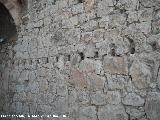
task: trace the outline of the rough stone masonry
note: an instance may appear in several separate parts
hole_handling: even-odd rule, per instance
[[[32,3],[22,18],[22,22],[18,28],[18,39],[13,43],[0,44],[0,114],[47,115],[55,114],[60,116],[65,114],[68,118],[55,118],[55,120],[160,120],[160,0],[32,0]],[[29,118],[25,120],[53,120],[53,118]],[[21,119],[15,118],[11,120],[19,120]],[[10,120],[8,117],[6,120]]]

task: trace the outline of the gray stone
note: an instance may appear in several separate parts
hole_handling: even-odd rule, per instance
[[[137,0],[121,0],[117,2],[116,6],[122,10],[129,10],[130,11],[137,10],[139,6],[139,1]]]
[[[73,16],[75,17],[72,17],[68,19],[62,20],[62,24],[63,28],[74,28],[74,26],[78,25],[78,16]]]
[[[88,104],[90,101],[90,96],[89,91],[85,90],[78,90],[77,93],[77,99],[79,103],[84,104]]]
[[[157,77],[158,85],[159,90],[160,88],[160,70],[158,73],[158,79]]]
[[[16,91],[19,92],[24,92],[24,88],[25,90],[24,85],[16,85]]]
[[[20,3],[14,3],[18,0],[0,0],[0,12],[3,14],[2,6],[4,5],[8,11],[0,20],[0,25],[6,24],[10,26],[11,32],[5,31],[9,28],[0,31],[1,36],[6,32],[6,36],[11,36],[7,33],[12,33],[12,25],[6,23],[5,18],[13,18],[17,30],[14,31],[16,34],[4,43],[0,43],[0,112],[4,114],[14,113],[17,114],[58,114],[62,117],[56,119],[62,119],[63,114],[68,115],[66,119],[71,120],[151,120],[159,120],[160,102],[160,97],[159,93],[160,85],[160,72],[159,68],[160,52],[160,0],[30,0]],[[51,120],[55,118],[45,118],[38,118],[39,119]],[[12,13],[7,17],[7,13]]]
[[[142,98],[138,95],[134,93],[129,93],[129,94],[125,96],[122,100],[122,103],[126,105],[137,106],[143,106],[144,104],[144,99]]]
[[[115,75],[111,76],[107,75],[108,84],[108,88],[111,90],[120,90],[124,89],[124,87],[128,84],[127,79],[128,78],[124,79],[126,78],[119,76],[113,76]]]
[[[98,17],[106,16],[113,11],[113,7],[110,6],[113,6],[113,1],[111,0],[102,0],[104,1],[99,1],[97,8],[97,13]]]
[[[66,38],[69,44],[74,44],[79,42],[80,40],[80,34],[81,32],[79,28],[75,28],[75,29],[68,30],[65,34],[65,38]]]
[[[146,0],[140,0],[141,4],[146,7],[153,7],[154,6],[159,7],[160,4],[159,0],[148,0],[150,1]]]
[[[147,115],[147,118],[151,120],[159,120],[160,116],[159,112],[160,110],[160,93],[154,92],[152,92],[148,94],[145,105],[145,111]]]
[[[106,97],[106,99],[107,103],[115,105],[117,105],[121,103],[121,96],[119,92],[120,91],[108,91]]]
[[[75,5],[72,7],[72,13],[73,15],[83,13],[84,9],[83,3]]]
[[[92,60],[87,58],[82,61],[81,62],[79,66],[79,70],[82,72],[89,73],[94,73],[94,72],[99,75],[103,75],[104,72],[102,66],[102,62],[99,60],[94,61],[96,60]]]
[[[91,103],[97,105],[104,105],[106,103],[105,100],[106,96],[102,93],[100,92],[102,91],[96,91],[96,93],[92,95],[91,96]]]
[[[95,50],[95,45],[94,44],[90,44],[86,47],[85,56],[87,58],[94,58],[95,56],[96,48]]]
[[[151,82],[152,75],[151,74],[151,68],[146,65],[146,64],[139,61],[134,61],[130,69],[130,75],[132,76],[132,80],[135,86],[140,89],[149,87],[149,85]]]
[[[96,113],[96,107],[92,106],[87,106],[89,107],[80,107],[78,112],[78,116],[77,120],[97,120]]]
[[[34,24],[34,27],[41,27],[43,24],[43,20],[40,20]]]
[[[128,106],[126,108],[126,112],[131,116],[135,118],[139,119],[146,114],[145,113],[145,112],[143,107],[135,108]]]
[[[97,28],[98,24],[98,22],[94,20],[91,20],[81,26],[81,29],[84,31],[91,31]]]
[[[110,104],[106,105],[98,109],[98,119],[101,120],[128,120],[128,116],[125,111],[124,107],[121,105],[108,105]]]

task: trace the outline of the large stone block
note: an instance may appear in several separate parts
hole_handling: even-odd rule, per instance
[[[69,79],[69,83],[75,86],[77,87],[75,88],[81,88],[82,89],[87,87],[88,85],[87,81],[85,77],[85,74],[84,73],[79,71],[78,69],[74,68],[73,68],[71,72],[71,78]]]
[[[79,66],[79,70],[86,73],[92,73],[99,74],[99,75],[104,73],[103,70],[102,66],[102,62],[99,60],[86,59],[88,58],[84,59],[83,62],[82,60]]]
[[[128,62],[127,57],[119,57],[105,56],[104,59],[103,64],[104,70],[106,73],[115,74],[119,74],[128,75]]]
[[[97,75],[94,73],[87,73],[83,71],[83,72],[77,69],[73,68],[71,72],[71,79],[69,79],[69,83],[76,87],[76,88],[81,89],[87,88],[94,91],[97,90],[102,90],[104,87],[105,79],[106,81],[105,77],[100,77],[102,76]]]
[[[138,61],[134,61],[130,69],[130,74],[132,78],[133,83],[135,86],[136,87],[140,89],[149,87],[149,85],[151,82],[152,75],[150,69],[152,69],[145,64],[145,63]]]

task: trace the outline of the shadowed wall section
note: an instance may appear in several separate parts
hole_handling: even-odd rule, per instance
[[[13,19],[11,15],[5,6],[1,3],[0,4],[0,41],[1,43],[4,42],[8,41],[10,39],[16,39],[17,33],[16,26]]]

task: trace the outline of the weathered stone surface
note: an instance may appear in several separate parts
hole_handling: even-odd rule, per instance
[[[110,104],[117,105],[121,103],[121,96],[119,92],[117,91],[108,91],[106,97],[106,101]]]
[[[143,106],[144,104],[144,99],[142,98],[138,95],[134,93],[130,93],[123,98],[122,103],[126,105],[137,106]]]
[[[143,107],[135,108],[129,107],[127,106],[126,108],[126,112],[131,116],[135,118],[139,119],[146,114],[145,113],[145,112]]]
[[[80,70],[74,69],[72,69],[71,74],[72,72],[71,76],[71,80],[70,78],[69,83],[73,84],[74,85],[79,88],[86,88],[88,85],[87,81],[85,77],[85,74],[84,73],[79,71]]]
[[[160,32],[159,28],[160,24],[160,4],[159,0],[33,0],[27,1],[14,0],[16,5],[22,5],[24,11],[20,12],[22,16],[22,21],[17,27],[17,38],[12,38],[4,43],[0,41],[0,113],[7,114],[34,114],[36,115],[57,114],[61,116],[56,119],[63,119],[62,115],[67,115],[66,120],[129,120],[159,120],[160,92],[159,94],[160,84],[160,72],[159,68],[160,52]],[[0,0],[0,8],[4,5],[15,21],[15,10],[16,6],[8,6],[10,1]],[[4,16],[0,21],[0,26],[3,25]],[[38,118],[39,119],[51,120],[55,118],[45,118]],[[21,2],[16,4],[16,1]],[[5,30],[0,30],[0,33]]]
[[[103,107],[98,109],[98,116],[99,120],[128,120],[128,117],[126,113],[125,114],[125,110],[123,106],[121,105],[105,105],[107,106],[103,106]]]
[[[92,106],[87,106],[89,107],[80,107],[80,110],[78,112],[78,116],[77,120],[96,120],[97,119],[96,114],[96,107]]]
[[[77,94],[77,98],[76,101],[77,99],[79,103],[84,104],[88,104],[90,101],[90,94],[88,90],[79,90],[78,88]]]
[[[74,83],[79,86],[87,87],[88,89],[97,90],[101,89],[102,90],[104,86],[105,80],[105,78],[98,75],[103,75],[104,73],[103,69],[102,68],[102,64],[99,60],[95,61],[93,61],[89,59],[86,59],[84,60],[80,63],[79,68],[77,71],[78,72],[72,72],[72,75],[71,80],[75,81]],[[81,76],[76,76],[76,75],[80,75]]]
[[[128,78],[127,78],[120,76],[113,76],[115,75],[111,76],[107,75],[108,88],[111,90],[121,90],[125,88],[128,84]]]
[[[68,43],[72,44],[77,43],[80,41],[80,32],[81,32],[79,28],[74,28],[76,29],[72,29],[66,32],[65,37],[67,39]]]
[[[75,17],[72,17],[68,19],[63,20],[62,23],[63,28],[74,28],[74,26],[78,25],[78,16],[73,16]]]
[[[113,7],[110,6],[113,6],[113,1],[111,0],[102,0],[104,1],[100,1],[98,4],[97,9],[97,13],[98,17],[106,16],[107,15],[113,11]]]
[[[82,25],[81,28],[83,31],[91,31],[97,28],[98,24],[98,22],[94,20],[90,20],[90,21]]]
[[[88,84],[87,88],[90,90],[95,91],[99,90],[103,90],[104,88],[104,86],[106,79],[105,77],[101,77],[101,76],[94,74],[89,74],[91,73],[87,74],[86,79],[87,77]]]
[[[148,0],[150,1],[144,0],[140,0],[141,4],[146,7],[151,7],[155,6],[159,7],[160,3],[158,0]]]
[[[160,72],[159,70],[157,79],[158,83],[158,87],[160,90]]]
[[[96,48],[95,50],[95,45],[94,44],[90,44],[86,47],[85,56],[85,57],[90,58],[94,58],[95,56]]]
[[[106,104],[105,96],[106,97],[103,93],[100,92],[102,91],[96,91],[96,93],[92,95],[91,96],[91,103],[97,105],[102,105]]]
[[[75,14],[73,15],[83,13],[84,9],[83,3],[75,5],[72,7],[72,14]]]
[[[94,72],[99,75],[103,74],[102,62],[98,60],[94,61],[90,59],[85,59],[82,61],[81,62],[79,66],[79,70],[82,72],[87,73],[94,73]]]
[[[159,112],[160,110],[160,93],[154,92],[152,92],[148,94],[146,101],[145,107],[145,111],[147,115],[147,118],[151,120],[159,120],[160,116]]]
[[[103,64],[105,73],[106,72],[112,74],[122,74],[127,75],[128,73],[128,62],[126,57],[115,57],[105,56],[104,59]]]

